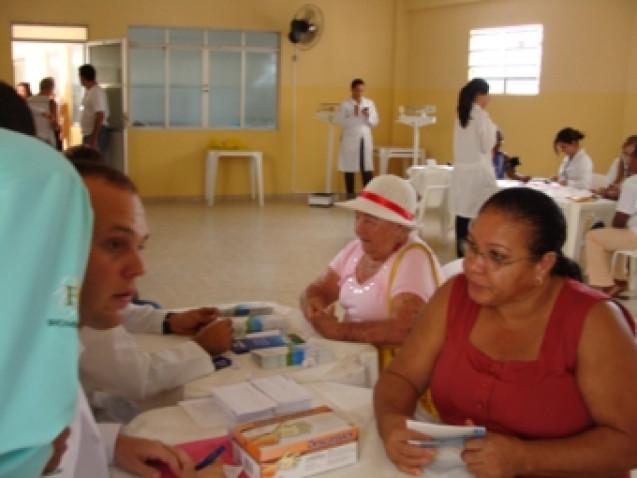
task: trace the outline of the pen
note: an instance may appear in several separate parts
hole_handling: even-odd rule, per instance
[[[196,465],[195,470],[198,471],[214,463],[217,458],[225,451],[225,446],[221,445],[214,450],[208,455],[200,462]]]

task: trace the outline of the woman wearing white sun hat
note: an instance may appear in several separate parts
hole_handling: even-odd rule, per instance
[[[371,180],[356,199],[338,203],[337,206],[354,210],[356,214],[355,231],[358,238],[344,247],[330,263],[326,271],[307,287],[301,297],[301,307],[306,318],[320,334],[329,339],[371,343],[381,346],[397,346],[401,344],[409,332],[415,320],[422,316],[426,303],[440,283],[440,265],[427,244],[418,238],[412,230],[415,226],[414,217],[417,202],[415,192],[407,181],[392,175],[381,175]],[[345,311],[343,319],[339,321],[334,314],[334,305],[337,300]]]

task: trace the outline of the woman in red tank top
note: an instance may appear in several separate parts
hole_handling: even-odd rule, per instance
[[[487,437],[466,441],[461,455],[468,469],[478,478],[507,477],[628,477],[630,468],[637,467],[637,350],[632,319],[624,308],[608,301],[608,297],[572,279],[579,276],[579,268],[560,253],[567,229],[559,207],[545,194],[526,188],[513,188],[498,193],[487,201],[472,225],[465,246],[464,274],[452,279],[436,292],[427,307],[425,318],[419,321],[393,363],[380,378],[375,390],[375,408],[379,431],[390,459],[403,471],[417,475],[433,459],[434,451],[409,445],[407,441],[427,438],[406,428],[405,420],[412,416],[419,396],[428,386],[443,422],[459,425],[473,423],[487,427]]]

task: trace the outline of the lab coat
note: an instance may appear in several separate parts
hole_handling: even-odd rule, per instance
[[[106,478],[110,477],[109,464],[113,462],[114,448],[121,426],[117,424],[97,424],[90,409],[83,391],[79,389],[76,411],[73,421],[70,426],[71,433],[66,443],[67,447],[56,473],[44,476],[53,476],[57,478],[82,478],[86,477],[97,478]]]
[[[478,105],[474,104],[470,114],[470,119],[466,127],[462,128],[457,117],[455,123],[453,144],[454,148],[454,157],[453,168],[450,186],[450,205],[454,215],[466,218],[475,218],[482,204],[493,194],[497,191],[497,184],[492,162],[493,149],[495,145],[497,127],[491,120],[487,112]]]
[[[567,186],[578,189],[590,189],[592,185],[593,164],[590,157],[582,147],[572,158],[565,157],[560,167],[558,175],[559,179],[567,181]]]
[[[147,352],[140,349],[134,337],[130,332],[162,334],[162,322],[167,312],[154,309],[150,306],[139,306],[131,304],[124,311],[124,324],[108,330],[97,330],[86,327],[80,328],[80,339],[85,349],[80,359],[80,378],[89,398],[94,405],[100,405],[93,400],[99,396],[102,402],[107,393],[133,401],[143,400],[156,394],[185,384],[215,371],[210,355],[192,340],[162,350]]]
[[[336,122],[341,125],[342,129],[340,149],[339,154],[339,170],[345,172],[356,172],[360,171],[360,149],[361,137],[364,141],[364,171],[373,171],[373,142],[371,128],[376,126],[379,120],[376,108],[374,102],[368,98],[362,97],[359,106],[359,113],[357,117],[354,113],[356,102],[352,97],[341,103],[339,111],[336,117]],[[369,117],[367,118],[360,112],[364,108],[369,108]]]

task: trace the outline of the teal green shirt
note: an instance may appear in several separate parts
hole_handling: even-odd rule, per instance
[[[92,214],[88,195],[81,179],[67,160],[44,142],[0,128],[0,385],[0,409],[2,417],[0,427],[0,477],[17,476],[28,478],[37,476],[50,455],[50,443],[71,421],[74,414],[78,383],[78,312],[79,292],[89,251],[92,228]],[[11,474],[17,463],[21,465],[19,475]]]

